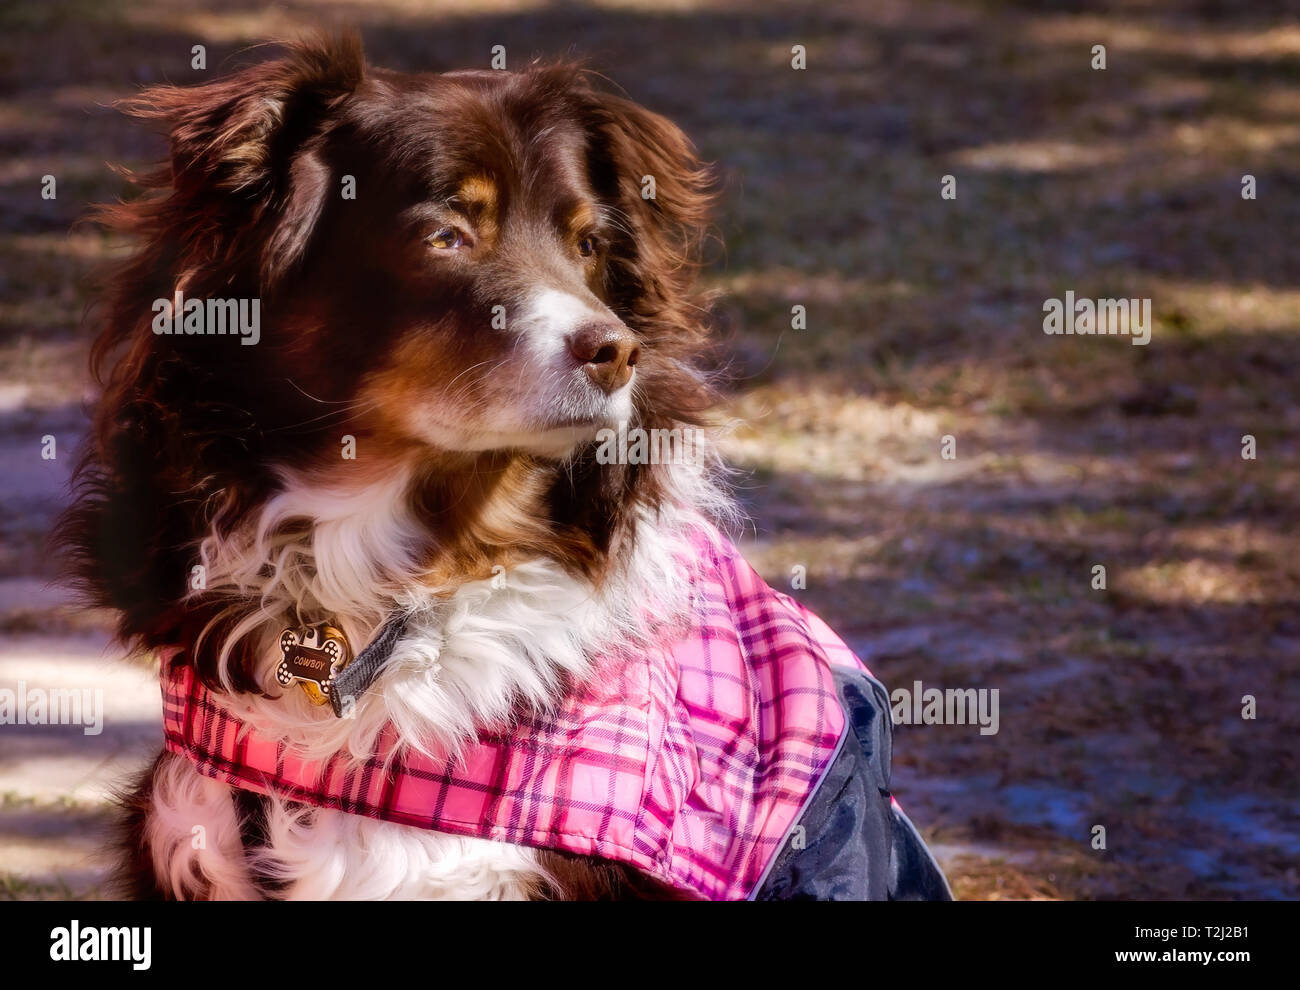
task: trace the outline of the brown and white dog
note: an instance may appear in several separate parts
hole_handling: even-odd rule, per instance
[[[57,531],[89,600],[116,610],[121,640],[146,653],[185,644],[184,659],[204,682],[241,700],[243,718],[317,756],[365,749],[385,722],[413,744],[455,747],[517,704],[548,704],[607,646],[645,634],[635,603],[676,601],[676,540],[692,521],[729,512],[712,456],[671,464],[597,464],[595,433],[618,422],[660,430],[701,424],[715,395],[701,366],[707,316],[694,286],[712,194],[710,177],[679,128],[565,65],[421,75],[369,68],[356,37],[291,44],[280,57],[196,88],[157,87],[125,102],[126,111],[166,128],[172,155],[137,200],[100,209],[98,220],[140,246],[107,274],[91,362],[104,387],[72,502]],[[174,898],[517,898],[674,895],[637,871],[498,842],[470,839],[237,793],[164,753],[131,793],[120,875],[125,894]],[[410,629],[352,719],[339,719],[274,683],[283,628],[330,616],[352,643],[366,643],[394,605],[451,601],[456,624]],[[158,330],[156,301],[183,298],[258,301],[258,338]],[[507,594],[484,593],[496,567],[509,574]]]

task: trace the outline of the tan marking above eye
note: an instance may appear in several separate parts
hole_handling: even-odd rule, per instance
[[[495,241],[498,227],[498,213],[500,202],[500,190],[495,181],[487,175],[475,175],[462,180],[448,204],[457,213],[466,218],[473,227],[476,242],[489,246]]]
[[[591,229],[596,226],[597,216],[590,204],[583,203],[573,209],[567,219],[567,229],[575,239],[588,235]]]
[[[469,177],[461,182],[454,197],[454,201],[472,211],[480,211],[495,216],[499,197],[499,192],[496,184],[489,176],[479,175]]]

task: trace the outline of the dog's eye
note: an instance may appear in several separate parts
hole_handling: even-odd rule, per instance
[[[466,240],[462,231],[453,227],[445,227],[426,238],[426,243],[438,250],[447,250],[459,248],[465,246]]]
[[[596,253],[598,246],[597,240],[594,235],[587,235],[580,239],[578,243],[578,250],[581,256],[585,258],[590,258]]]

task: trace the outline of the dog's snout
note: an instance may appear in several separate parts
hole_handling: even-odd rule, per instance
[[[618,324],[604,323],[584,326],[568,337],[569,350],[593,382],[609,393],[626,385],[631,378],[640,355],[639,343],[630,331]]]

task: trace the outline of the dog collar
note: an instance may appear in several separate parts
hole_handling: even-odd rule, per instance
[[[368,645],[354,659],[345,634],[334,625],[326,624],[284,629],[279,640],[282,656],[276,672],[277,681],[284,687],[297,682],[313,703],[319,705],[329,703],[336,717],[346,717],[355,701],[368,689],[391,656],[410,619],[409,612],[402,611],[391,616]]]

